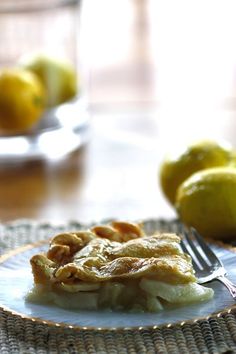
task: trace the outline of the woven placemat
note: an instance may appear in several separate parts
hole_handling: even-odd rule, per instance
[[[194,353],[236,353],[236,310],[214,317],[189,323],[168,326],[152,329],[105,331],[78,330],[67,328],[59,328],[33,322],[29,320],[18,317],[0,309],[0,354],[26,353],[37,353],[41,354],[48,353],[61,353],[65,354],[74,353],[87,353],[91,354],[96,353],[107,353],[111,354],[120,353],[124,354],[128,353],[132,354],[137,353],[174,353]],[[48,223],[38,223],[26,220],[21,220],[10,224],[0,225],[0,255],[20,246],[49,238],[59,232],[77,230],[82,228],[82,224],[75,222],[70,222],[62,226],[54,226]],[[160,229],[165,229],[165,221],[160,221],[159,226]]]

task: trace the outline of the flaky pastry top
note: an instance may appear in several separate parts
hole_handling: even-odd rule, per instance
[[[94,227],[89,230],[70,233],[65,233],[57,235],[52,239],[47,253],[36,255],[31,258],[31,262],[35,283],[44,284],[58,284],[69,285],[78,284],[82,282],[91,283],[96,283],[117,280],[121,281],[135,279],[144,277],[166,282],[172,284],[183,284],[196,280],[194,274],[190,257],[182,252],[179,246],[180,238],[176,234],[168,233],[156,233],[153,235],[145,235],[140,224],[115,221],[108,225],[99,225]]]

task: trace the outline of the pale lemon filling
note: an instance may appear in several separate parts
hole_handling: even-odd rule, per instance
[[[35,285],[33,289],[28,293],[26,299],[31,302],[53,304],[63,308],[72,309],[97,310],[103,308],[113,310],[120,310],[158,312],[164,309],[169,304],[176,304],[177,306],[182,304],[195,303],[209,300],[214,296],[214,291],[210,288],[205,287],[194,282],[186,284],[173,285],[158,281],[145,278],[133,281],[119,282],[83,283],[70,285],[62,283],[53,288],[42,285]]]

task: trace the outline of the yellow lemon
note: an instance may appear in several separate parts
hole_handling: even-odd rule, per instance
[[[27,69],[35,73],[40,79],[43,83],[46,90],[47,100],[47,106],[52,107],[65,102],[71,99],[76,95],[77,91],[77,79],[75,70],[71,64],[65,61],[46,55],[33,55],[21,59],[20,64]]]
[[[228,167],[218,167],[209,169],[195,173],[190,177],[179,187],[177,192],[176,207],[181,220],[188,225],[195,227],[203,236],[218,239],[227,240],[232,239],[236,240],[236,169]]]
[[[43,86],[35,74],[23,69],[15,68],[10,68],[0,71],[0,130],[9,133],[22,132],[30,128],[39,120],[44,109],[45,95]]]
[[[173,206],[175,203],[177,189],[181,183],[194,173],[201,170],[208,168],[222,166],[226,166],[232,164],[236,164],[236,153],[229,144],[224,142],[206,141],[200,141],[189,146],[182,151],[174,153],[175,155],[167,157],[160,167],[160,183],[163,193]]]

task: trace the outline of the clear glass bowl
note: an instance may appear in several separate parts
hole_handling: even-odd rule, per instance
[[[48,55],[69,62],[75,70],[79,82],[77,89],[78,95],[69,101],[46,110],[39,123],[29,131],[22,135],[0,135],[0,160],[9,162],[24,159],[35,159],[60,158],[84,144],[88,137],[88,116],[84,83],[84,73],[81,68],[80,39],[81,0],[0,0],[0,68],[17,66],[22,57],[39,54]]]
[[[87,142],[89,138],[89,116],[85,106],[84,107],[81,101],[75,101],[60,106],[45,113],[38,125],[28,133],[23,135],[1,136],[0,139],[0,161],[6,163],[13,163],[31,160],[58,160],[65,157],[66,155],[79,148]]]

